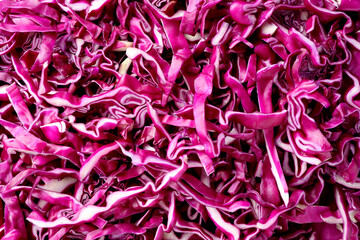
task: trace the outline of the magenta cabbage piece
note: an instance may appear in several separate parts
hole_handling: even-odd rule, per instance
[[[31,239],[41,240],[74,239],[189,239],[221,240],[258,239],[318,239],[331,240],[359,238],[360,210],[360,0],[189,0],[185,1],[155,0],[1,0],[0,8],[0,237],[4,240]]]

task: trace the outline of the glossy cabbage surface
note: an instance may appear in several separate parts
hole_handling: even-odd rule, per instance
[[[312,239],[334,240],[359,239],[360,213],[360,0],[138,0],[1,0],[0,5],[0,236],[3,240],[31,239],[42,240],[75,239],[219,240]]]

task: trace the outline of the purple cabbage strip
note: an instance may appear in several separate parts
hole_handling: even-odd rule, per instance
[[[39,0],[16,1],[2,0],[0,7],[0,238],[6,240],[43,239],[207,239],[248,239],[359,239],[360,209],[360,2],[353,0],[199,0],[177,1],[153,0],[95,0],[91,1]]]

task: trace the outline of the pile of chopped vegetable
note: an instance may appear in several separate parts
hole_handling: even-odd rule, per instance
[[[0,6],[0,237],[4,240],[31,239],[43,240],[72,239],[222,240],[257,239],[321,239],[325,240],[358,239],[360,220],[360,1],[352,0],[74,0],[1,0]]]

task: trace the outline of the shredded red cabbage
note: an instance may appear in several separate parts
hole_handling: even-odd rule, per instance
[[[0,215],[0,237],[4,240],[29,239],[43,240],[72,239],[180,239],[231,240],[248,239],[321,239],[325,240],[358,239],[360,220],[360,1],[352,0],[138,0],[1,0],[0,5]]]

